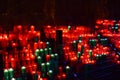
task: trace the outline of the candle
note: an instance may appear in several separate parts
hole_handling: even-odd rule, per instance
[[[40,56],[43,57],[44,57],[44,50],[42,49],[40,49]]]
[[[46,55],[47,53],[48,55],[48,49],[46,48],[44,50]]]
[[[26,78],[26,67],[24,66],[22,66],[21,69],[22,80],[25,80]]]
[[[92,61],[92,50],[89,50],[90,61],[91,59]]]
[[[72,49],[75,51],[77,51],[77,42],[74,40],[72,43]]]
[[[46,42],[46,44],[47,50],[50,46],[50,43],[48,42]]]
[[[7,69],[5,69],[4,72],[4,80],[9,80],[9,74]]]
[[[47,73],[50,69],[50,63],[48,61],[46,64],[47,69]]]
[[[49,55],[51,56],[51,61],[54,61],[55,57],[54,54]]]
[[[49,80],[53,80],[53,71],[51,70],[48,71]]]
[[[14,68],[15,68],[16,64],[15,63],[15,59],[13,58],[11,58],[11,67]]]
[[[37,57],[38,67],[40,68],[42,62],[42,58],[39,56]]]
[[[82,56],[81,52],[77,52],[77,57],[79,61],[81,54]]]
[[[66,73],[67,77],[66,80],[70,80],[70,67],[68,66],[66,66]]]
[[[50,55],[46,55],[46,61],[47,63],[50,59]]]
[[[10,79],[13,80],[17,80],[14,78]]]
[[[78,40],[82,41],[82,36],[80,36],[79,35]]]
[[[59,58],[57,53],[54,54],[55,57],[55,61],[58,61],[58,57]]]
[[[35,56],[39,56],[39,49],[36,49],[35,52]]]
[[[38,45],[36,41],[34,44],[34,49],[35,51],[38,47]]]
[[[45,63],[41,63],[41,67],[42,77],[45,77],[46,75],[46,70]]]
[[[49,48],[49,54],[52,54],[52,48]]]
[[[10,80],[14,77],[14,71],[11,67],[8,71],[9,72]]]
[[[68,30],[71,30],[71,26],[68,26]]]

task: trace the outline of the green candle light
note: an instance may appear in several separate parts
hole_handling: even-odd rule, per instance
[[[112,27],[112,31],[113,33],[115,29],[113,28],[115,27]]]
[[[54,54],[49,55],[51,56],[51,60],[54,61],[55,57]]]
[[[77,41],[74,40],[72,43],[73,49],[74,50],[76,51],[77,49]]]
[[[92,61],[92,50],[89,50],[90,61],[91,59]]]
[[[46,70],[45,63],[41,63],[41,65],[42,77],[45,77],[46,75]]]
[[[40,67],[42,62],[42,58],[39,56],[38,55],[37,60],[39,67]]]
[[[73,46],[76,46],[76,42],[77,43],[74,39],[73,44]]]
[[[78,36],[80,37],[77,39],[82,41],[82,36]]]
[[[52,80],[53,78],[53,71],[51,70],[48,71],[49,80]]]
[[[96,55],[96,60],[99,60],[99,55]]]
[[[36,49],[35,52],[35,56],[39,56],[39,49]]]
[[[68,66],[66,66],[66,73],[67,77],[66,80],[69,80],[70,78],[70,67]]]
[[[100,33],[99,35],[98,33],[97,38],[100,39],[101,37]]]
[[[81,52],[77,52],[77,57],[79,61],[81,54],[82,56]]]
[[[42,49],[40,49],[40,56],[43,57],[44,57],[44,50]]]
[[[55,56],[55,60],[58,60],[58,54],[56,53],[53,55]]]
[[[22,66],[21,69],[22,80],[26,80],[26,67],[24,66]]]
[[[115,24],[115,28],[114,26],[115,32],[118,32],[118,28],[119,24]]]
[[[4,72],[4,80],[9,80],[9,73],[7,69],[5,69]]]
[[[57,53],[55,53],[54,56],[55,56],[54,67],[55,68],[54,71],[56,75],[58,71],[58,58],[59,58]]]
[[[108,44],[108,39],[107,38],[103,39],[105,40],[105,45]]]
[[[14,77],[14,71],[11,67],[8,71],[10,76],[10,80]]]
[[[46,63],[47,71],[51,70],[50,69],[50,63],[48,62]]]
[[[47,53],[48,55],[48,49],[46,48],[44,50],[46,55]]]
[[[14,78],[10,79],[13,80],[17,80]]]
[[[49,48],[49,54],[52,54],[52,48]]]
[[[102,38],[100,39],[102,46],[104,43],[104,39]]]
[[[68,30],[71,30],[71,26],[68,26]]]
[[[80,43],[83,41],[81,40],[77,41]]]
[[[116,26],[115,29],[116,32],[118,32],[118,26]]]
[[[50,43],[48,42],[46,42],[46,47],[49,48],[50,47]]]
[[[21,73],[24,74],[26,73],[26,68],[27,67],[23,66],[21,68]]]

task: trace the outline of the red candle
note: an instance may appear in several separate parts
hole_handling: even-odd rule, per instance
[[[10,63],[11,61],[11,67],[14,68],[15,68],[15,64],[16,66],[15,62],[16,63],[14,58],[11,58]]]
[[[50,59],[50,55],[47,54],[46,57],[46,61],[47,63]]]
[[[62,80],[66,80],[66,74],[63,73],[62,76]]]

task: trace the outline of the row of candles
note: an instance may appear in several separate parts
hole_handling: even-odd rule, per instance
[[[69,71],[68,71],[70,67],[68,66],[66,66],[66,72],[64,72],[60,69],[58,69],[59,65],[58,64],[58,55],[57,53],[53,53],[52,49],[49,42],[44,42],[40,41],[40,32],[34,30],[34,26],[31,26],[29,31],[27,30],[23,31],[22,26],[15,26],[13,32],[12,30],[10,34],[2,33],[0,35],[0,44],[2,49],[4,69],[4,80],[16,80],[20,79],[24,80],[28,79],[29,76],[27,76],[29,72],[32,76],[31,80],[53,80],[53,78],[56,78],[58,80],[66,80],[66,79],[68,76]],[[11,47],[12,47],[12,49],[11,51],[7,51],[8,46]],[[17,49],[18,46],[20,46],[22,47],[21,50]],[[37,41],[33,41],[32,39],[36,39],[35,38],[39,39]],[[20,43],[18,43],[18,41],[19,39]],[[57,77],[54,76],[57,75]]]
[[[4,63],[4,79],[6,80],[14,78],[13,72],[15,72],[16,74],[17,69],[21,69],[21,78],[25,78],[26,75],[23,73],[29,73],[34,75],[33,79],[36,80],[45,80],[49,79],[52,80],[53,78],[57,78],[57,80],[69,80],[70,76],[69,78],[70,70],[71,66],[74,66],[75,62],[79,61],[82,62],[78,64],[93,64],[103,56],[110,56],[111,53],[113,54],[112,56],[117,63],[120,64],[120,61],[118,61],[119,57],[118,55],[114,54],[111,52],[110,51],[109,47],[107,45],[107,38],[104,38],[99,35],[94,34],[90,34],[90,29],[82,26],[77,26],[71,27],[73,26],[64,27],[62,26],[53,28],[50,26],[45,27],[44,31],[47,38],[52,38],[56,40],[56,30],[62,30],[63,34],[62,33],[63,43],[63,48],[64,58],[65,62],[70,61],[70,65],[65,67],[66,71],[62,71],[64,67],[59,65],[59,56],[58,54],[53,52],[51,47],[50,46],[51,43],[47,42],[42,42],[40,39],[40,35],[42,34],[38,31],[35,31],[34,26],[32,26],[31,25],[30,30],[25,29],[25,31],[22,26],[15,26],[13,31],[9,34],[4,33],[3,35],[1,32],[0,37],[0,44],[2,48],[2,54],[5,56],[3,57]],[[9,45],[7,44],[11,44],[12,48],[13,48],[11,52],[7,52],[6,49]],[[17,47],[20,46],[23,48],[20,50],[18,50]],[[18,40],[20,41],[19,45],[17,41]],[[7,74],[10,73],[11,75]]]

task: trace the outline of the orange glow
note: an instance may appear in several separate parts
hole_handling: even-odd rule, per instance
[[[34,31],[35,26],[31,25],[33,26],[30,27],[31,31]]]

